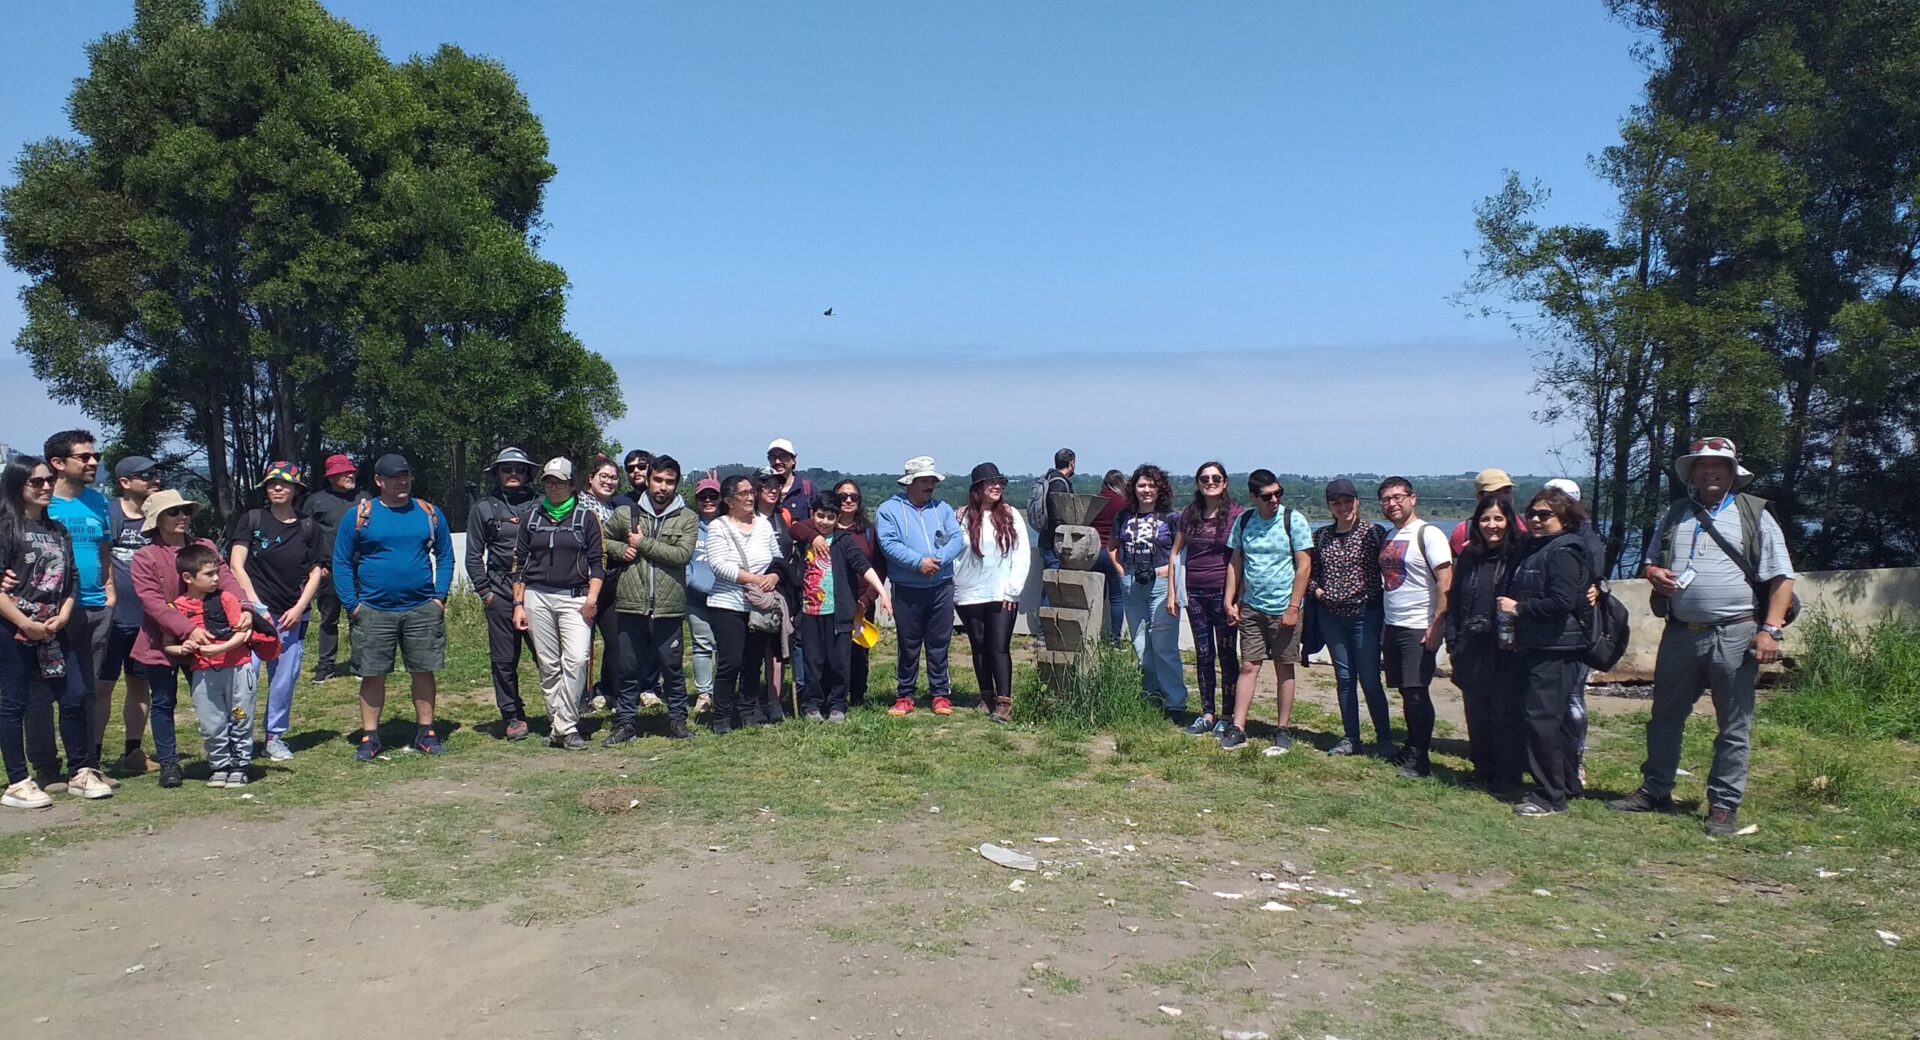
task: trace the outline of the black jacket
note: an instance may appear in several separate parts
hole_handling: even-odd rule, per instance
[[[863,540],[858,534],[842,530],[831,542],[830,552],[835,600],[835,631],[851,631],[856,617],[864,614],[864,594],[872,594],[863,578],[874,567],[863,546]],[[795,523],[792,529],[796,561],[794,587],[803,596],[807,567],[807,556],[812,540],[819,532],[811,520]],[[799,617],[799,607],[794,615]]]
[[[1475,547],[1469,547],[1456,560],[1448,596],[1448,608],[1445,616],[1446,638],[1455,684],[1463,689],[1484,687],[1496,680],[1503,663],[1497,655],[1513,658],[1514,654],[1498,650],[1496,632],[1497,598],[1503,594],[1509,575],[1511,557],[1503,553],[1487,555]]]
[[[1519,649],[1532,651],[1577,652],[1587,647],[1588,615],[1592,612],[1585,595],[1593,581],[1587,549],[1578,531],[1534,541],[1512,573],[1508,595],[1517,601],[1516,640]]]
[[[539,496],[537,492],[526,490],[510,498],[497,489],[492,493],[479,499],[471,508],[466,528],[465,571],[473,590],[484,599],[490,594],[510,598],[513,557],[520,533]]]
[[[366,492],[357,490],[349,495],[342,495],[329,485],[312,492],[303,499],[298,510],[299,514],[313,519],[321,531],[321,550],[323,562],[331,563],[335,537],[345,517],[356,509],[358,502],[367,497]]]

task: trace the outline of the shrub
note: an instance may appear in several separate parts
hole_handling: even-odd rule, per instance
[[[1805,642],[1783,692],[1764,705],[1763,714],[1768,720],[1800,726],[1815,732],[1850,738],[1920,739],[1920,618],[1906,612],[1886,617],[1863,633],[1854,624],[1820,614],[1806,621]]]
[[[1162,708],[1142,697],[1142,674],[1132,654],[1124,649],[1103,647],[1075,671],[1067,689],[1057,692],[1048,688],[1035,672],[1023,672],[1024,688],[1014,697],[1014,721],[1080,732],[1155,724],[1163,718]]]

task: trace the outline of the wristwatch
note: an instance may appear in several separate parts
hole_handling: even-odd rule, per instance
[[[1784,639],[1785,632],[1783,627],[1764,623],[1758,626],[1759,630],[1766,633],[1777,641],[1780,641]]]

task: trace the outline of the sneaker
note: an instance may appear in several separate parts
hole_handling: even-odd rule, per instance
[[[232,770],[227,773],[225,787],[230,788],[243,788],[249,785],[249,777],[246,770]]]
[[[333,667],[321,667],[316,669],[311,679],[312,683],[317,685],[326,683],[339,676],[339,674]]]
[[[843,711],[836,710],[829,713],[826,720],[829,724],[838,725],[844,725],[847,720],[847,714]]]
[[[667,735],[669,739],[682,740],[691,739],[692,735],[685,718],[674,718],[669,720],[668,731]]]
[[[571,751],[581,751],[588,750],[590,746],[586,740],[577,732],[553,736],[549,742],[552,747],[559,749]]]
[[[1392,744],[1384,744],[1379,746],[1379,750],[1386,764],[1394,767],[1398,767],[1406,763],[1413,753],[1413,749],[1409,746],[1402,746],[1396,749]]]
[[[612,729],[603,742],[603,747],[615,747],[635,740],[638,735],[637,730],[632,726],[625,723],[617,723]]]
[[[810,709],[805,712],[804,718],[808,721],[818,723],[826,721],[823,713],[817,709]]]
[[[111,797],[114,789],[108,784],[106,779],[98,770],[91,768],[84,768],[77,771],[69,781],[67,793],[86,799],[97,799]]]
[[[1546,817],[1565,814],[1567,810],[1563,808],[1557,809],[1545,804],[1532,795],[1514,807],[1513,811],[1518,816],[1530,818]]]
[[[1268,750],[1267,754],[1282,754],[1291,750],[1296,740],[1289,729],[1282,727],[1276,731],[1273,748]]]
[[[437,756],[443,753],[444,747],[434,730],[430,728],[423,728],[418,731],[412,745],[412,749],[416,752],[432,756]]]
[[[227,771],[216,769],[209,776],[205,782],[205,786],[211,788],[223,788],[227,786]]]
[[[504,739],[508,741],[518,741],[525,740],[529,734],[529,728],[525,720],[516,718],[506,721],[504,729]]]
[[[266,757],[272,761],[288,761],[293,757],[293,753],[282,738],[276,737],[267,742],[265,749]]]
[[[1232,726],[1230,722],[1223,718],[1213,724],[1209,734],[1217,739],[1225,734],[1226,730]]]
[[[1737,808],[1714,806],[1709,809],[1704,825],[1706,834],[1711,837],[1724,837],[1733,835],[1737,829]]]
[[[7,787],[0,797],[0,804],[9,807],[27,809],[37,809],[50,807],[54,802],[33,779],[29,778]]]
[[[1354,741],[1344,738],[1326,752],[1328,757],[1351,757],[1359,755],[1359,751]]]
[[[893,706],[889,708],[887,714],[893,717],[903,717],[911,714],[915,709],[914,701],[906,696],[897,699]]]
[[[1229,724],[1218,740],[1219,747],[1223,750],[1238,750],[1244,748],[1247,744],[1247,739],[1245,733],[1237,727]]]
[[[382,751],[382,747],[377,738],[369,735],[363,737],[362,741],[356,746],[355,759],[359,762],[373,762]]]
[[[1607,807],[1611,810],[1630,813],[1663,812],[1671,811],[1673,804],[1671,796],[1654,796],[1642,786],[1627,797],[1607,802]]]
[[[710,731],[715,736],[725,736],[731,733],[733,728],[730,721],[723,719],[715,719],[710,722]]]
[[[158,786],[162,788],[177,788],[183,785],[183,772],[178,762],[161,762],[158,773]]]
[[[662,699],[655,693],[651,691],[643,691],[639,697],[641,708],[659,707],[663,705]]]
[[[1426,753],[1409,748],[1402,751],[1397,768],[1399,775],[1407,779],[1423,779],[1431,775],[1430,759]]]
[[[113,767],[116,772],[136,776],[142,775],[152,768],[157,767],[157,763],[152,763],[145,754],[143,748],[136,748],[126,752],[116,762]]]
[[[953,712],[950,699],[946,697],[937,696],[933,698],[932,707],[932,712],[937,716],[951,716]]]
[[[1196,736],[1206,735],[1213,731],[1217,723],[1213,718],[1204,716],[1197,716],[1185,727],[1184,732],[1189,735]]]

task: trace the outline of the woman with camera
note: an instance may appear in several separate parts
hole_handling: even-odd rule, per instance
[[[1543,817],[1565,813],[1569,798],[1581,795],[1572,704],[1575,685],[1584,680],[1586,669],[1582,660],[1587,641],[1591,565],[1580,535],[1586,519],[1581,504],[1558,489],[1548,488],[1534,495],[1525,512],[1531,542],[1509,579],[1507,594],[1497,598],[1496,609],[1512,621],[1524,682],[1524,712],[1528,765],[1537,785],[1535,792],[1514,808],[1523,817]]]
[[[708,617],[714,634],[716,669],[711,730],[719,736],[743,725],[752,706],[740,697],[739,684],[747,664],[761,662],[781,620],[778,598],[780,551],[772,525],[756,511],[754,482],[745,475],[735,475],[722,482],[721,493],[726,512],[708,523],[704,554],[714,576],[713,590],[707,596]]]
[[[1170,483],[1164,469],[1145,463],[1135,470],[1127,486],[1127,506],[1113,521],[1110,557],[1124,584],[1123,603],[1125,623],[1142,670],[1144,692],[1170,713],[1185,709],[1186,693],[1178,644],[1177,614],[1166,609],[1173,592],[1170,578],[1176,516],[1171,510],[1172,497]]]
[[[1500,615],[1496,603],[1520,554],[1524,533],[1519,530],[1508,497],[1485,493],[1468,522],[1468,540],[1457,558],[1449,594],[1445,636],[1455,685],[1461,690],[1467,725],[1473,779],[1501,791],[1516,788],[1521,784],[1522,744],[1520,724],[1521,674],[1511,618]]]

